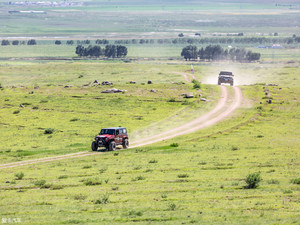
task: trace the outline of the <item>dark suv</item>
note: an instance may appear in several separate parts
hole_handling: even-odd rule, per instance
[[[107,150],[112,151],[116,150],[116,146],[118,145],[122,145],[125,150],[129,147],[128,135],[127,134],[127,129],[123,127],[113,127],[111,128],[105,128],[101,130],[99,134],[95,137],[95,141],[93,141],[91,147],[93,151],[97,151],[99,147],[105,147]]]
[[[221,85],[223,83],[229,83],[232,87],[234,83],[233,77],[234,75],[233,76],[232,72],[222,71],[219,74],[218,81],[218,85]]]

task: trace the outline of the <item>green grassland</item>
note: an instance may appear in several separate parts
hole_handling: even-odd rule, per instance
[[[250,63],[227,62],[186,62],[180,58],[181,45],[128,45],[128,60],[78,59],[75,54],[75,46],[55,45],[53,40],[74,40],[106,38],[110,40],[140,38],[176,38],[182,31],[186,37],[199,32],[206,37],[214,37],[215,33],[245,32],[245,36],[264,36],[278,31],[280,37],[299,36],[299,1],[293,1],[291,7],[284,1],[278,0],[279,6],[268,0],[258,1],[251,0],[240,3],[236,1],[165,1],[163,6],[160,0],[148,1],[124,1],[110,0],[84,1],[83,7],[22,7],[7,5],[5,0],[0,0],[0,25],[0,39],[20,40],[32,37],[37,39],[38,46],[0,46],[0,164],[80,152],[89,151],[94,137],[102,127],[127,126],[130,141],[137,140],[138,134],[147,129],[158,132],[180,125],[211,110],[216,105],[220,95],[220,89],[216,84],[218,71],[225,70],[235,73],[235,84],[242,88],[244,100],[241,107],[226,119],[214,125],[190,134],[163,141],[147,146],[109,152],[99,152],[90,156],[2,169],[0,173],[0,216],[2,224],[6,219],[19,221],[23,224],[236,224],[299,224],[300,219],[299,194],[300,165],[299,140],[300,133],[299,110],[300,85],[299,74],[299,47],[281,49],[260,49],[250,45],[240,46],[262,54],[260,62]],[[201,90],[197,90],[177,72],[190,73],[190,64],[194,65],[195,77],[201,81]],[[247,189],[245,179],[247,175],[258,171],[262,179],[257,189]],[[47,14],[9,14],[8,10],[45,10]],[[100,92],[112,88],[127,90],[122,93],[106,94]],[[114,82],[113,86],[92,85],[93,80]],[[182,93],[193,93],[196,97],[192,99],[184,99]],[[44,132],[51,127],[54,132],[48,135]],[[228,86],[229,96],[233,95],[233,89]],[[201,101],[199,94],[209,101]],[[154,81],[150,86],[148,80]]]
[[[257,85],[242,87],[244,96],[248,99],[232,117],[212,127],[187,135],[146,147],[111,152],[78,159],[72,159],[2,170],[0,200],[1,214],[2,218],[20,218],[23,224],[59,223],[64,224],[117,224],[121,223],[158,224],[264,224],[297,224],[299,220],[299,185],[292,183],[293,179],[299,178],[299,153],[298,149],[299,125],[299,88],[279,87]],[[247,173],[260,172],[263,180],[257,189],[244,189]],[[273,104],[267,104],[264,100],[266,88],[272,96]],[[24,172],[24,177],[18,180],[14,174]],[[82,147],[82,143],[78,142],[73,145],[77,149]],[[55,133],[52,138],[61,134]]]
[[[0,11],[0,21],[6,21],[0,27],[0,33],[2,37],[39,37],[41,38],[62,36],[66,38],[71,37],[97,37],[115,38],[146,37],[156,38],[165,37],[177,37],[178,33],[184,32],[187,36],[198,32],[211,34],[217,32],[242,32],[251,34],[256,33],[265,34],[277,32],[282,35],[286,36],[290,36],[294,34],[299,34],[299,2],[294,1],[289,5],[276,6],[273,2],[249,2],[245,3],[231,2],[224,2],[216,4],[215,2],[200,1],[168,1],[163,3],[159,1],[151,2],[147,1],[131,2],[117,1],[119,2],[88,1],[81,7],[57,7],[21,6],[9,5],[5,2],[1,0]],[[45,11],[46,14],[21,14],[16,13],[10,14],[11,10],[30,10]]]

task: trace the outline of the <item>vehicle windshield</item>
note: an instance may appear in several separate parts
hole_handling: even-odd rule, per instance
[[[102,129],[100,133],[100,135],[106,134],[113,135],[115,134],[115,130],[111,129]]]

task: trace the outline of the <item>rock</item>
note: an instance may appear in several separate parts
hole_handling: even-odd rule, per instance
[[[65,85],[67,86],[64,86],[64,88],[68,88],[73,87],[69,85]]]
[[[151,89],[150,92],[156,93],[157,91],[155,89]]]
[[[116,93],[125,92],[126,90],[117,89],[115,88],[111,88],[113,89],[109,89],[101,92],[102,93]]]
[[[266,101],[269,105],[270,104],[272,103],[272,100],[270,99]]]
[[[151,82],[150,80],[146,83],[151,84],[152,84],[152,80]]]
[[[207,101],[207,99],[206,98],[202,98],[199,100],[203,101]]]
[[[135,81],[131,81],[128,83],[132,84],[136,84],[136,82]]]
[[[10,181],[6,181],[5,183],[10,183]]]
[[[94,84],[98,84],[100,83],[96,80],[92,83]]]
[[[103,81],[102,84],[103,85],[113,85],[113,83],[107,81]]]
[[[183,97],[188,98],[194,98],[194,95],[192,94],[185,94],[185,96]]]
[[[24,108],[24,105],[20,104],[19,107]]]

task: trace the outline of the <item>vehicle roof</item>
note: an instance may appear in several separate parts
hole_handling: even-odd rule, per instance
[[[127,129],[124,127],[110,127],[108,128],[101,128],[104,129]]]
[[[234,76],[232,73],[233,72],[225,71],[220,71],[219,75],[223,75]]]

